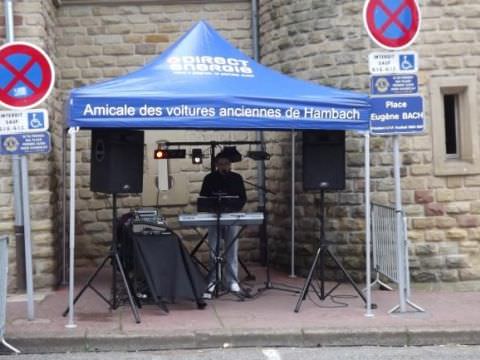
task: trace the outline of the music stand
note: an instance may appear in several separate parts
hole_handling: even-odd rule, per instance
[[[257,293],[254,295],[256,296],[264,291],[269,290],[276,290],[288,292],[293,293],[299,293],[301,289],[289,289],[274,285],[271,280],[270,267],[270,254],[268,245],[267,230],[266,228],[268,220],[267,215],[267,211],[265,206],[260,206],[262,207],[258,207],[258,211],[263,213],[264,216],[262,224],[260,228],[260,236],[264,251],[266,272],[266,277],[265,286],[261,288],[257,289]],[[276,193],[264,187],[254,183],[244,180],[244,182],[257,188],[262,190],[266,193],[276,195]]]
[[[328,255],[333,261],[364,302],[366,303],[366,299],[360,288],[356,284],[350,275],[331,251],[325,237],[325,226],[324,203],[324,192],[327,187],[328,189],[328,183],[322,182],[320,186],[321,193],[320,198],[320,220],[321,220],[319,245],[317,251],[305,282],[300,294],[294,311],[298,312],[301,306],[301,304],[306,298],[310,285],[321,301],[325,300],[334,290],[340,286],[340,281],[331,289],[327,292],[325,292],[325,265],[326,255]],[[319,277],[320,287],[320,293],[312,283],[313,275],[315,270],[318,265],[320,265]]]
[[[120,271],[121,278],[128,297],[129,304],[136,322],[136,323],[140,323],[140,317],[137,310],[138,301],[134,300],[131,290],[131,286],[127,277],[126,276],[124,268],[118,252],[117,235],[117,193],[112,193],[112,210],[113,214],[112,227],[112,244],[108,255],[104,259],[87,281],[75,298],[72,304],[76,303],[85,291],[89,287],[103,300],[113,309],[117,309],[119,305],[117,291],[117,271]],[[111,293],[112,299],[108,300],[101,292],[92,285],[92,283],[96,277],[106,264],[109,259],[112,266],[112,276]],[[66,316],[70,309],[68,306],[62,315]]]
[[[199,196],[197,202],[197,212],[207,212],[215,214],[216,222],[216,244],[215,249],[212,249],[209,244],[210,251],[213,251],[213,258],[214,268],[209,270],[207,277],[208,279],[214,270],[215,271],[214,292],[215,297],[220,297],[220,288],[222,284],[222,268],[224,263],[226,262],[224,257],[237,240],[239,234],[236,234],[229,244],[225,246],[225,250],[223,254],[220,254],[221,224],[220,220],[222,213],[237,212],[242,206],[242,202],[239,196],[231,196],[224,193],[217,193],[213,196]],[[233,274],[230,275],[238,282],[238,278]],[[227,271],[231,271],[227,266]]]

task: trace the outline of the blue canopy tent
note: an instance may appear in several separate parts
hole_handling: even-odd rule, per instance
[[[318,85],[289,77],[257,63],[230,44],[205,22],[200,21],[159,56],[141,69],[117,78],[72,90],[67,105],[68,126],[71,138],[70,157],[70,301],[69,324],[73,327],[73,282],[75,211],[75,147],[76,133],[79,129],[106,128],[169,129],[238,129],[271,130],[350,130],[362,132],[365,136],[366,184],[369,184],[369,127],[370,105],[367,95]],[[366,214],[367,244],[367,254],[369,254],[369,218]],[[370,203],[369,186],[365,186],[366,206]],[[367,279],[370,278],[369,256],[367,256]],[[367,308],[370,312],[370,294],[368,294]]]

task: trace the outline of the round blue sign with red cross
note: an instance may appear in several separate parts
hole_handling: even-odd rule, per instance
[[[396,50],[404,48],[410,45],[415,39],[419,31],[421,18],[420,13],[420,9],[417,0],[366,0],[364,8],[364,24],[371,38],[381,47],[392,50]]]
[[[43,50],[36,46],[28,43],[18,42],[6,43],[0,47],[0,104],[11,109],[26,109],[34,107],[42,102],[50,93],[53,87],[54,81],[54,70],[52,62]]]

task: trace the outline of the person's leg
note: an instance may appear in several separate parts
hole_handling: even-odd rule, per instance
[[[215,269],[216,264],[215,260],[217,248],[217,227],[215,226],[209,226],[207,227],[208,231],[209,263],[209,269],[208,282],[209,284],[215,282],[216,278],[216,267]]]
[[[240,226],[230,226],[225,228],[225,244],[226,252],[225,256],[226,264],[225,274],[228,286],[231,287],[231,283],[238,283],[238,239],[235,240],[235,237],[240,230]]]

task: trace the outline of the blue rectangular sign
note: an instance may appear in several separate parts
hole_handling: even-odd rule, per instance
[[[370,99],[372,110],[370,117],[370,133],[378,135],[410,134],[423,133],[425,126],[424,122],[423,99],[421,96],[410,96],[398,97],[386,96],[384,97],[374,97]]]
[[[20,134],[0,135],[0,155],[19,155],[35,153],[47,153],[51,151],[51,137],[49,132],[41,132],[37,133],[28,133]]]
[[[414,94],[418,93],[418,79],[416,74],[403,74],[401,75],[377,75],[371,76],[371,82],[370,87],[371,95],[399,95]]]

